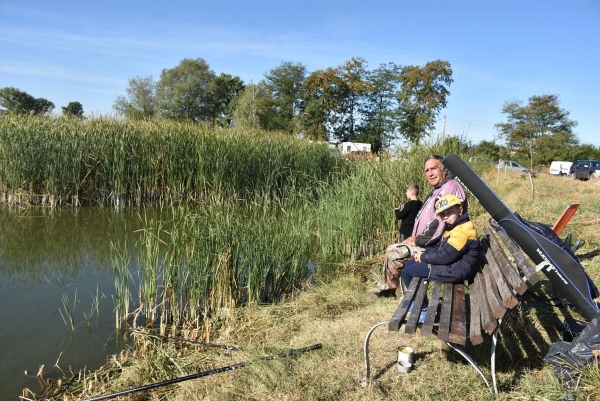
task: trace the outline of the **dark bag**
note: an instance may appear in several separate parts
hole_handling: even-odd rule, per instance
[[[567,388],[576,388],[579,383],[581,373],[581,369],[597,361],[600,354],[600,313],[588,323],[574,342],[569,342],[561,341],[553,343],[543,361],[551,365],[558,379],[562,381]]]
[[[537,222],[528,221],[524,219],[516,213],[515,214],[520,220],[525,225],[551,241],[557,245],[566,252],[581,265],[570,246],[563,241],[552,229],[549,225]],[[596,286],[581,266],[589,285],[590,289],[590,295],[592,299],[597,298],[600,294]]]

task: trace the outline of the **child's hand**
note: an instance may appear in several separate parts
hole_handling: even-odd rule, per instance
[[[414,255],[414,259],[415,261],[420,263],[421,261],[421,252],[416,252]]]

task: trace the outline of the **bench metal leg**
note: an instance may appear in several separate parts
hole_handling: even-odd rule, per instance
[[[374,330],[378,327],[382,325],[387,324],[390,322],[388,321],[384,321],[379,323],[378,323],[371,328],[368,333],[365,339],[364,348],[365,365],[366,369],[365,383],[369,381],[370,379],[370,371],[369,354],[368,345],[370,337]]]
[[[473,367],[480,375],[484,381],[488,388],[490,388],[490,385],[485,375],[477,363],[459,346],[445,341],[446,345],[447,345],[458,353],[473,366]]]
[[[481,369],[478,365],[460,346],[447,342],[445,342],[447,345],[458,353],[473,366],[473,367],[480,375],[491,392],[493,388],[493,394],[498,395],[496,376],[495,361],[495,356],[497,343],[497,339],[500,328],[501,323],[501,319],[498,319],[498,324],[492,335],[491,360],[490,358],[491,370],[491,375],[493,387],[489,388],[491,387],[485,375]]]
[[[496,395],[498,395],[497,384],[496,380],[495,357],[497,343],[497,339],[501,324],[502,320],[498,318],[498,324],[492,335],[491,361],[491,372],[493,384],[494,391]]]

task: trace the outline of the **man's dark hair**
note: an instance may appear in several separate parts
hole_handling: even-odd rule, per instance
[[[429,155],[425,158],[424,163],[425,163],[430,160],[433,159],[440,161],[441,167],[443,169],[445,169],[445,165],[444,167],[443,162],[444,157],[439,155],[434,154],[430,154],[432,155]]]

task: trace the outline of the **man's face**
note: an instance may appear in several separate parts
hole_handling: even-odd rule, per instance
[[[425,162],[424,170],[426,177],[431,186],[435,186],[439,185],[446,177],[446,170],[442,170],[442,165],[440,161],[435,159],[431,159]]]

